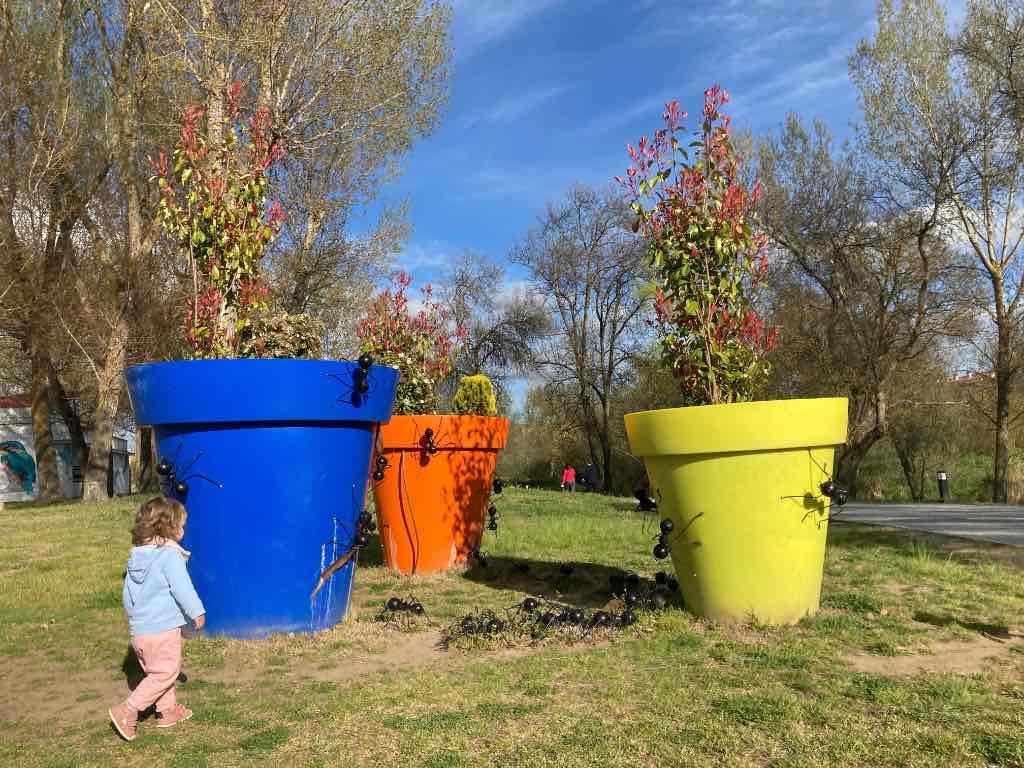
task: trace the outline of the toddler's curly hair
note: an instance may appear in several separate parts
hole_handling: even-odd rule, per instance
[[[132,544],[139,547],[157,536],[167,539],[173,539],[186,515],[186,508],[175,499],[159,496],[153,498],[142,504],[136,514],[132,534]]]

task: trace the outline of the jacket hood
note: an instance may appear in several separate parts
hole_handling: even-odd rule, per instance
[[[145,545],[132,548],[127,567],[127,577],[136,584],[142,584],[145,580],[154,563],[162,552],[162,548],[155,545]]]

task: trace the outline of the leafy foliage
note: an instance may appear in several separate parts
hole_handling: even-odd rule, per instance
[[[681,121],[687,117],[676,101],[668,102],[664,115],[665,127],[628,148],[634,164],[617,180],[626,190],[629,202],[650,242],[648,254],[658,282],[656,306],[664,359],[680,379],[685,404],[695,405],[749,401],[769,370],[764,354],[775,345],[777,332],[767,329],[754,308],[754,298],[768,267],[764,236],[754,233],[759,186],[748,189],[742,178],[742,160],[733,148],[728,117],[720,113],[730,97],[717,85],[705,91],[702,129],[685,148],[680,140]]]
[[[267,290],[260,273],[264,251],[278,234],[285,215],[278,202],[267,206],[268,175],[274,163],[284,157],[284,143],[275,135],[269,111],[261,107],[246,118],[240,107],[241,84],[235,83],[227,93],[226,127],[221,136],[207,125],[205,108],[193,104],[183,114],[179,139],[171,159],[162,151],[156,163],[163,228],[187,257],[194,283],[186,320],[186,337],[195,358],[288,356],[292,350],[303,355],[320,353],[321,342],[311,336],[319,331],[316,322],[302,316],[268,315]]]
[[[460,381],[453,402],[455,412],[460,415],[494,416],[497,412],[496,399],[491,381],[486,375],[478,374],[479,375],[464,376]]]
[[[307,314],[272,313],[266,312],[257,314],[252,318],[249,330],[239,347],[239,354],[243,357],[270,358],[307,358],[318,359],[323,357],[324,322]]]
[[[464,336],[462,328],[452,329],[449,312],[442,303],[435,301],[430,285],[424,288],[419,310],[414,314],[410,311],[407,291],[412,281],[406,273],[399,273],[395,289],[387,288],[375,298],[366,317],[357,325],[357,334],[361,342],[360,350],[372,354],[378,363],[398,368],[400,374],[393,413],[401,415],[423,414],[436,412],[438,402],[437,387],[452,370],[453,335]]]

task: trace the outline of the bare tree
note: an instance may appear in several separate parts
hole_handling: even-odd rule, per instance
[[[528,372],[533,362],[533,347],[550,329],[549,313],[542,302],[524,290],[504,291],[505,271],[501,265],[479,254],[465,253],[455,262],[443,278],[442,296],[455,322],[465,330],[467,336],[457,350],[453,362],[453,372],[448,383],[449,394],[453,394],[459,379],[465,375],[486,374],[493,380],[500,401],[509,402],[508,381],[510,377]]]
[[[1018,80],[1001,78],[1005,73],[1017,77],[1010,49],[994,41],[987,32],[1006,21],[1006,39],[1012,40],[1021,21],[1015,4],[993,0],[970,2],[959,46],[947,29],[945,10],[938,0],[903,0],[896,9],[890,0],[883,0],[878,7],[878,30],[872,39],[863,41],[850,61],[851,75],[860,92],[864,110],[863,146],[883,168],[893,200],[905,209],[933,208],[969,255],[989,288],[977,301],[996,334],[995,376],[993,501],[1007,500],[1011,418],[1009,397],[1020,369],[1019,339],[1024,302],[1024,264],[1020,196],[1024,180],[1024,146],[1012,102]],[[965,57],[964,50],[977,52]]]
[[[797,117],[791,115],[780,138],[769,137],[762,146],[759,174],[763,185],[762,220],[783,261],[776,273],[776,318],[783,328],[783,349],[792,340],[803,347],[803,363],[816,373],[814,388],[847,391],[851,401],[850,437],[840,463],[839,478],[855,492],[859,466],[873,445],[888,435],[890,399],[896,373],[934,346],[941,337],[966,331],[962,287],[952,250],[942,236],[939,200],[919,210],[907,211],[887,205],[887,195],[877,195],[878,183],[847,146],[835,153],[828,130],[819,122],[810,136]],[[784,362],[779,371],[793,374],[792,367]]]
[[[512,250],[511,258],[529,270],[532,284],[547,303],[554,318],[554,332],[537,347],[537,362],[551,386],[573,392],[572,404],[585,435],[592,460],[600,470],[605,488],[613,486],[613,403],[634,356],[642,346],[644,312],[649,306],[649,291],[645,290],[646,264],[644,241],[632,233],[627,209],[613,191],[600,192],[579,185],[569,192],[563,202],[550,205],[536,227]]]
[[[0,138],[6,153],[0,176],[0,271],[8,281],[0,290],[0,330],[18,340],[29,362],[33,425],[39,469],[39,494],[44,498],[58,494],[58,481],[50,427],[51,413],[61,402],[55,393],[60,389],[53,348],[60,333],[54,317],[72,289],[69,264],[90,205],[105,183],[111,162],[102,140],[102,93],[92,58],[84,54],[89,46],[81,22],[78,2],[37,3],[8,1],[0,4],[0,36],[4,40],[0,60]]]

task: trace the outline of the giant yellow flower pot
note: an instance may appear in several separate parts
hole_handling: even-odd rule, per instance
[[[673,520],[670,551],[687,607],[699,615],[726,622],[756,621],[771,624],[789,624],[815,612],[819,607],[830,501],[819,489],[833,471],[835,447],[845,442],[847,433],[847,401],[844,397],[756,402],[659,410],[627,414],[624,421],[632,452],[645,462],[660,516]]]

